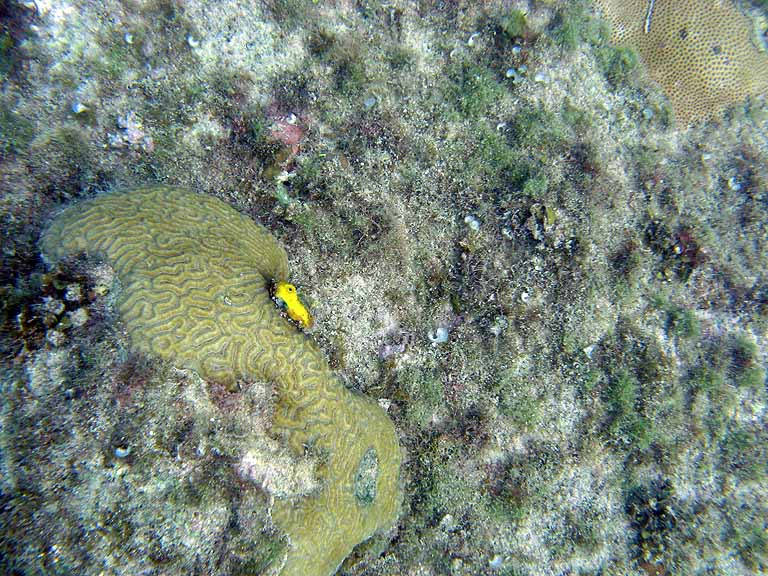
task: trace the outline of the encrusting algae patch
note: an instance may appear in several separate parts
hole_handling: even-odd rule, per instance
[[[270,232],[218,199],[173,187],[157,186],[101,196],[69,208],[55,219],[41,239],[42,252],[50,261],[79,253],[103,257],[113,266],[123,285],[118,308],[135,347],[179,365],[198,371],[203,378],[233,384],[238,379],[263,379],[273,382],[279,395],[273,430],[285,436],[297,455],[310,443],[325,455],[320,492],[297,502],[276,500],[272,513],[274,521],[290,538],[290,550],[280,573],[286,576],[332,575],[355,545],[396,522],[401,500],[399,484],[400,451],[394,426],[381,408],[370,399],[351,393],[335,377],[317,346],[280,313],[270,298],[270,285],[288,280],[287,254]]]

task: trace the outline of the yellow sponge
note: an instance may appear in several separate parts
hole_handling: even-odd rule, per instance
[[[768,54],[760,50],[752,41],[752,27],[748,18],[729,0],[595,0],[612,29],[612,41],[635,48],[645,63],[652,78],[659,84],[672,103],[677,121],[681,125],[710,118],[730,105],[743,102],[746,97],[768,93]]]

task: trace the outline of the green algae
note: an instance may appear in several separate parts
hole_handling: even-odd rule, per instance
[[[525,13],[520,10],[513,9],[501,17],[499,24],[504,33],[512,40],[523,36],[526,30],[527,26]]]
[[[124,287],[118,308],[136,348],[199,372],[204,378],[232,385],[239,379],[257,378],[273,381],[280,396],[272,431],[284,436],[296,453],[301,454],[309,443],[325,455],[321,492],[297,502],[276,500],[272,518],[289,536],[290,550],[281,575],[331,575],[355,545],[396,521],[400,505],[399,472],[400,452],[393,424],[373,401],[350,393],[333,374],[319,349],[278,312],[268,293],[273,281],[288,279],[286,252],[268,231],[218,200],[175,188],[157,186],[126,193],[105,195],[71,208],[56,218],[41,239],[43,253],[52,260],[80,252],[105,257],[115,269]]]

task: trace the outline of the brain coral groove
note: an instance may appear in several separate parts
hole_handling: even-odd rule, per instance
[[[219,200],[177,188],[159,186],[100,196],[71,207],[56,218],[41,238],[42,253],[51,261],[77,252],[104,258],[112,264],[123,285],[118,307],[133,344],[140,349],[200,373],[204,378],[232,384],[241,377],[273,381],[279,396],[273,428],[299,454],[309,442],[327,455],[320,492],[297,502],[277,500],[273,508],[273,519],[290,536],[289,554],[280,574],[308,576],[332,574],[356,544],[395,522],[400,506],[399,471],[401,454],[393,424],[373,400],[349,392],[332,373],[318,347],[279,314],[268,291],[273,280],[288,280],[286,252],[266,229]],[[377,465],[372,501],[359,501],[354,491],[364,457],[373,448]]]

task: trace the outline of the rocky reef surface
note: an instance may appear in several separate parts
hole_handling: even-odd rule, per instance
[[[0,0],[0,572],[6,574],[201,575],[289,574],[299,549],[318,573],[357,575],[758,574],[768,571],[768,439],[765,362],[768,331],[768,110],[765,103],[766,2],[729,2],[710,12],[697,0],[676,3],[610,0],[478,2],[146,1]],[[305,334],[270,301],[261,259],[248,259],[266,236],[285,248],[264,251],[273,277],[288,273],[316,320]],[[126,216],[119,205],[91,220],[86,209],[135,189],[156,190]],[[276,365],[252,335],[265,330],[287,347]],[[318,390],[333,409],[326,418],[303,401],[302,390]],[[300,544],[334,532],[358,534],[336,548]],[[316,521],[309,511],[320,500],[340,513]],[[388,493],[386,510],[371,524],[364,516]],[[226,316],[231,307],[253,306],[254,318]],[[308,373],[290,363],[311,348]],[[359,441],[373,436],[387,447],[370,452]],[[331,387],[301,377],[317,370]],[[657,36],[675,54],[653,52]],[[331,430],[345,430],[350,437],[327,442]]]

